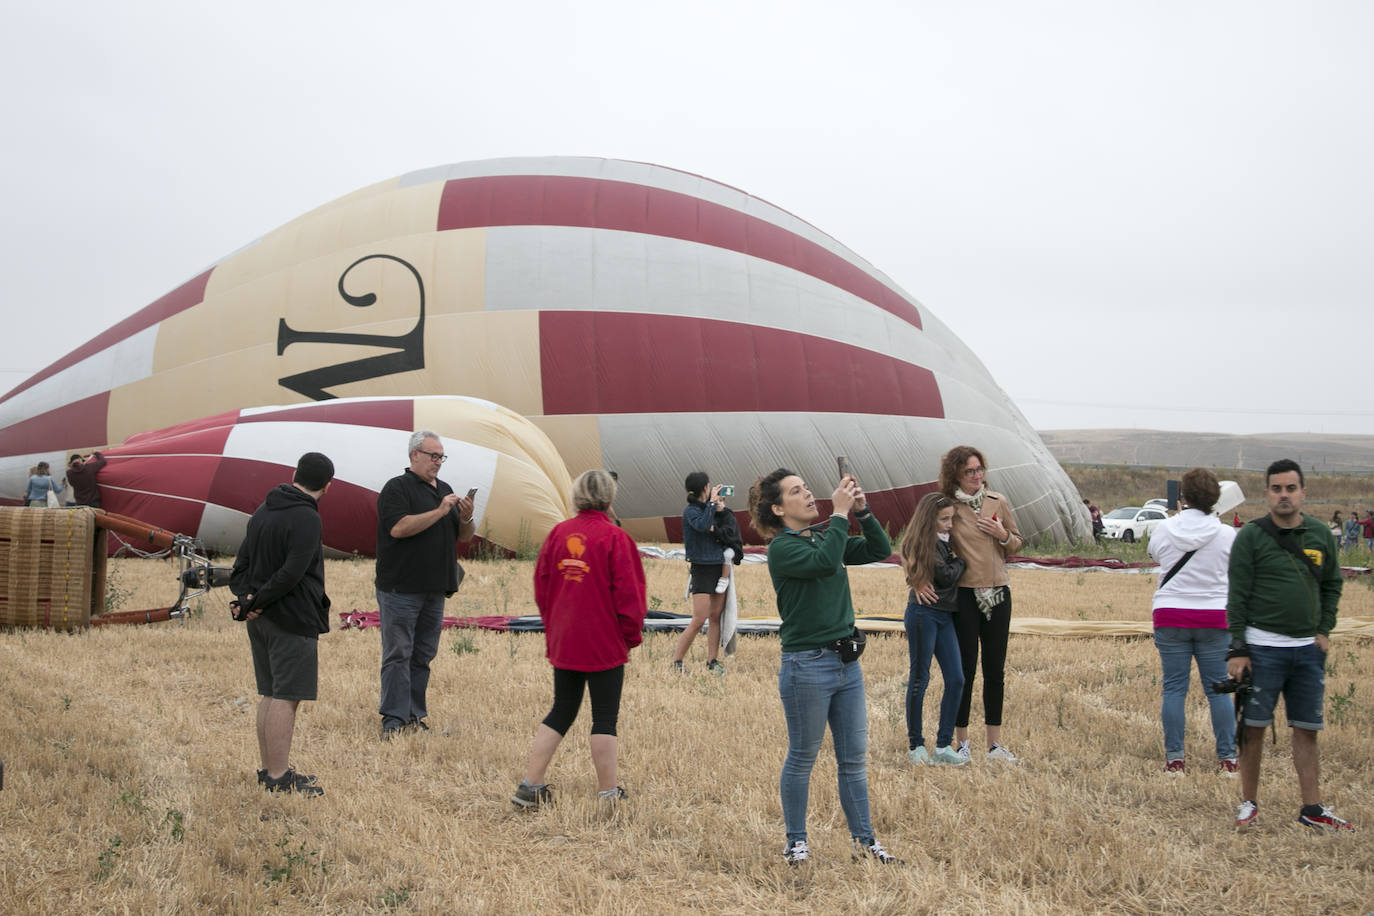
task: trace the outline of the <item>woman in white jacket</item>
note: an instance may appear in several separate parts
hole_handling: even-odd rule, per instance
[[[1204,468],[1193,468],[1182,476],[1181,487],[1182,511],[1158,526],[1149,541],[1149,553],[1159,565],[1160,583],[1153,598],[1154,639],[1161,659],[1163,680],[1161,715],[1165,745],[1165,772],[1184,772],[1185,703],[1194,659],[1209,703],[1217,757],[1221,770],[1229,775],[1237,773],[1234,707],[1228,695],[1214,693],[1211,684],[1226,679],[1228,562],[1236,532],[1211,513],[1221,493],[1215,474]]]

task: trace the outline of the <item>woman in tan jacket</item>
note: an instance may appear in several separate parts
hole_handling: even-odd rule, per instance
[[[954,727],[960,756],[970,757],[968,730],[973,684],[981,644],[984,712],[988,746],[987,759],[1016,763],[1017,758],[999,742],[1002,720],[1005,664],[1012,604],[1004,557],[1019,550],[1022,543],[1010,503],[1000,494],[985,488],[986,461],[979,450],[970,446],[957,446],[942,456],[939,483],[941,492],[956,503],[951,538],[956,554],[966,561],[966,569],[959,581],[955,626],[960,648],[964,678],[963,691]]]

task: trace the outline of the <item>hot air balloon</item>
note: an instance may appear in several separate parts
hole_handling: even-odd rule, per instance
[[[730,508],[744,510],[749,482],[780,464],[794,468],[821,490],[836,480],[835,455],[849,456],[880,519],[895,528],[934,484],[939,456],[956,443],[976,444],[991,461],[990,484],[1011,498],[1023,532],[1058,539],[1088,537],[1088,518],[1069,479],[983,364],[931,311],[842,244],[785,210],[701,176],[649,164],[592,158],[515,158],[464,163],[415,172],[365,188],[306,214],[241,249],[40,372],[0,399],[0,491],[16,493],[30,464],[205,417],[269,405],[327,404],[337,399],[463,395],[498,405],[544,431],[564,465],[553,480],[597,466],[618,471],[621,489],[616,506],[629,531],[642,540],[679,540],[684,475],[698,468],[737,488]],[[465,479],[451,462],[445,478]]]
[[[298,457],[306,451],[323,451],[333,459],[337,476],[320,506],[325,548],[334,555],[373,554],[377,529],[376,498],[384,483],[406,467],[410,431],[422,428],[438,432],[451,459],[443,475],[456,489],[477,488],[474,513],[479,537],[510,552],[536,548],[551,528],[574,512],[567,497],[572,486],[563,463],[547,437],[529,421],[487,401],[457,397],[335,399],[323,402],[232,411],[136,436],[103,452],[108,462],[99,474],[103,507],[113,513],[143,520],[155,519],[161,527],[195,536],[207,549],[232,553],[242,540],[248,519],[271,487],[290,480]]]

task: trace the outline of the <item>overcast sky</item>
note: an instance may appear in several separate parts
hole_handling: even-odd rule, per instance
[[[796,213],[867,259],[962,336],[1037,428],[1131,427],[1220,432],[1374,433],[1374,53],[1374,2],[854,2],[422,2],[77,2],[8,5],[0,119],[5,128],[3,271],[8,332],[0,343],[0,384],[4,391],[268,230],[355,189],[425,166],[508,155],[589,155],[643,160],[706,175]]]

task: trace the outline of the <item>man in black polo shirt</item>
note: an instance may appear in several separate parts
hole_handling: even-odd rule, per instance
[[[382,651],[380,705],[382,739],[391,738],[405,728],[426,729],[426,695],[431,663],[438,651],[445,599],[457,591],[462,572],[456,557],[456,543],[470,540],[474,532],[472,499],[457,496],[449,485],[437,477],[439,469],[447,457],[438,434],[424,430],[413,433],[409,440],[409,468],[386,483],[379,495],[375,585],[382,631]]]

